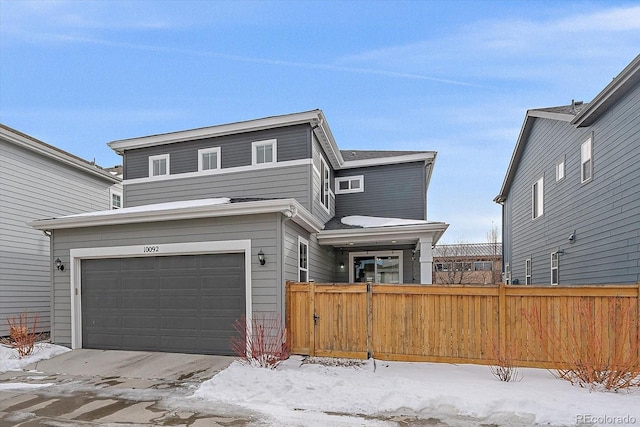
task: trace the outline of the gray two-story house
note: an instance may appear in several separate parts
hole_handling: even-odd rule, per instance
[[[121,180],[93,164],[5,125],[0,125],[0,156],[2,163],[0,170],[0,336],[9,335],[7,319],[15,319],[24,314],[28,315],[30,328],[37,317],[37,332],[49,331],[52,293],[51,276],[55,267],[50,249],[51,235],[34,229],[26,224],[29,219],[61,216],[83,212],[109,209],[114,200],[121,200],[121,195],[117,189]]]
[[[549,284],[554,285],[640,283],[640,56],[638,56],[589,103],[574,102],[566,106],[528,110],[502,187],[495,201],[503,205],[503,257],[505,281],[515,284]]]
[[[73,347],[229,354],[233,322],[258,311],[285,314],[285,281],[344,282],[431,283],[432,247],[447,228],[447,223],[427,221],[427,190],[434,164],[436,152],[340,151],[321,110],[312,111],[111,142],[110,147],[123,156],[124,209],[33,221],[33,227],[53,234],[53,255],[60,258],[68,268],[53,273],[54,300],[52,341]]]

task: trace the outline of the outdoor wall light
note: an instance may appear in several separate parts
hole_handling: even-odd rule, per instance
[[[261,250],[260,250],[257,255],[258,255],[258,260],[260,264],[261,265],[265,265],[266,261],[264,252]]]
[[[345,265],[344,262],[341,262],[340,265],[340,269],[344,269]]]
[[[57,270],[62,271],[64,271],[64,267],[65,268],[62,262],[58,257],[54,262],[55,266],[56,266]]]

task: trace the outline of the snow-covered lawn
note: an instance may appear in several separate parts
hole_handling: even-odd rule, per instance
[[[71,350],[68,348],[48,343],[36,343],[33,354],[27,357],[20,359],[16,350],[0,343],[0,373],[8,371],[22,370],[26,366],[44,359],[48,359],[56,355],[61,354]]]
[[[365,425],[392,425],[385,418],[400,414],[417,416],[425,419],[434,418],[453,425],[467,425],[490,424],[519,426],[536,424],[557,425],[596,425],[619,424],[640,424],[640,391],[628,392],[592,392],[555,378],[550,372],[540,369],[519,369],[522,381],[506,383],[494,379],[487,366],[369,361],[358,367],[326,366],[322,364],[302,364],[302,358],[294,356],[274,370],[251,367],[235,361],[230,367],[203,384],[194,394],[194,398],[215,402],[238,405],[270,417],[275,425],[323,426],[328,425],[363,425],[364,418],[355,419],[354,415],[380,416],[375,419],[368,418]]]

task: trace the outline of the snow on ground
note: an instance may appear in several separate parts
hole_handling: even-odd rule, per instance
[[[490,424],[518,426],[541,424],[557,426],[621,424],[625,416],[628,424],[640,423],[640,391],[615,393],[611,392],[592,392],[555,378],[550,372],[540,369],[520,368],[521,381],[508,383],[497,381],[486,366],[374,361],[370,360],[358,367],[341,367],[302,363],[302,357],[292,357],[274,370],[252,367],[237,362],[208,381],[204,382],[194,394],[194,398],[225,404],[238,405],[264,414],[272,419],[274,425],[300,426],[361,425],[364,418],[354,418],[355,415],[379,416],[376,420],[368,419],[366,425],[391,425],[384,421],[386,415],[416,415],[422,419],[435,418],[452,426]]]
[[[16,350],[5,345],[0,344],[0,372],[21,370],[26,366],[41,360],[47,359],[71,350],[68,348],[48,343],[36,343],[34,350],[32,355],[24,358],[20,359]]]

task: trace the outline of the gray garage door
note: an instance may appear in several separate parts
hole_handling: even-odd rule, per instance
[[[85,260],[81,261],[82,279],[82,339],[84,348],[134,350],[231,355],[230,339],[234,334],[233,323],[245,314],[245,281],[244,254],[216,254],[212,255],[197,255]]]

